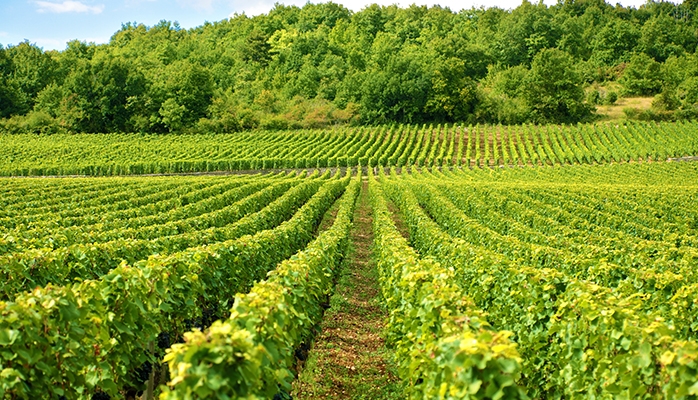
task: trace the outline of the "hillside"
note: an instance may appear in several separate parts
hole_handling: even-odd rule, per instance
[[[336,3],[308,4],[302,7],[278,5],[268,13],[253,17],[241,15],[188,30],[166,20],[152,27],[126,22],[105,46],[71,41],[66,50],[45,52],[28,42],[0,49],[0,119],[0,130],[17,133],[195,132],[222,133],[255,129],[317,128],[339,124],[436,123],[573,123],[595,119],[594,105],[613,100],[594,87],[616,85],[613,97],[658,96],[651,111],[630,118],[665,120],[695,118],[698,96],[696,51],[698,18],[695,2],[672,3],[651,1],[637,9],[610,5],[600,0],[563,1],[553,6],[524,2],[512,11],[495,8],[468,9],[456,12],[438,7],[370,6],[355,13]]]

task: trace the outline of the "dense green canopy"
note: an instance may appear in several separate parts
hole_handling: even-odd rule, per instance
[[[496,8],[469,9],[457,13],[445,8],[412,6],[407,8],[370,6],[355,14],[337,3],[308,4],[303,7],[277,5],[268,14],[252,17],[244,15],[186,30],[166,20],[150,28],[136,23],[125,23],[106,45],[94,45],[73,40],[63,52],[45,52],[28,42],[0,49],[0,119],[0,128],[7,131],[132,132],[225,132],[256,128],[318,127],[339,123],[493,122],[497,123],[544,122],[575,122],[591,118],[594,102],[605,100],[597,93],[590,97],[583,91],[592,84],[618,80],[626,95],[659,95],[655,103],[676,117],[694,117],[698,98],[698,64],[695,53],[698,36],[697,0],[680,3],[649,2],[638,9],[610,5],[600,0],[561,0],[554,6],[524,2],[513,11]]]

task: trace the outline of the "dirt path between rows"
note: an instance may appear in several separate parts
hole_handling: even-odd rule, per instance
[[[373,240],[371,209],[368,202],[367,185],[364,183],[354,216],[354,226],[351,233],[351,249],[343,264],[335,291],[320,327],[321,331],[317,336],[303,370],[294,384],[292,399],[398,399],[398,380],[394,373],[389,351],[382,338],[387,312],[381,307],[382,297],[377,279],[377,272],[371,258],[371,248]]]

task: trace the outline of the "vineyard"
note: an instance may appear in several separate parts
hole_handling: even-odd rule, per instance
[[[236,177],[78,179],[66,182],[56,180],[11,182],[3,187],[2,298],[0,305],[0,339],[2,366],[0,393],[9,398],[71,398],[96,391],[116,395],[120,391],[139,390],[152,379],[153,365],[164,355],[164,351],[194,328],[204,329],[214,321],[237,313],[232,306],[237,293],[260,290],[254,283],[274,270],[266,285],[278,278],[284,285],[292,281],[282,271],[310,267],[312,259],[317,264],[307,285],[317,286],[333,266],[328,262],[342,253],[358,183],[357,178],[333,176],[328,173],[305,176],[287,175]],[[333,226],[316,235],[319,224],[338,198],[342,198]],[[289,258],[303,248],[303,254]]]
[[[644,160],[661,160],[698,154],[698,138],[695,134],[698,122],[666,123],[627,122],[621,125],[613,124],[490,126],[431,125],[427,126],[396,125],[373,128],[364,127],[290,132],[258,132],[221,135],[136,135],[132,134],[82,135],[2,135],[0,143],[0,176],[80,175],[96,176],[185,173],[225,171],[370,166],[470,166],[587,164]]]
[[[663,162],[668,158],[698,155],[696,123],[629,125],[442,127],[399,126],[290,133],[256,133],[216,136],[3,136],[1,169],[5,175],[97,175],[150,174],[274,168],[287,171],[222,175],[86,177],[18,179],[2,178],[0,205],[0,399],[98,399],[290,398],[299,369],[299,348],[310,348],[326,312],[352,242],[356,218],[371,219],[371,260],[377,272],[376,286],[385,315],[384,341],[399,384],[398,398],[485,398],[688,399],[698,397],[698,162]]]
[[[698,259],[698,178],[696,166],[654,166],[626,165],[557,170],[554,178],[546,181],[531,179],[531,172],[542,175],[540,168],[503,173],[444,172],[392,175],[372,179],[377,229],[383,237],[379,266],[391,306],[391,326],[405,364],[400,367],[415,397],[464,397],[488,393],[495,397],[580,398],[685,398],[695,394],[698,362],[695,267]],[[396,231],[384,203],[394,201],[409,231],[411,249]],[[406,293],[395,288],[410,288]]]

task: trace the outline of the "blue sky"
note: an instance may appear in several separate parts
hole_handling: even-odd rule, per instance
[[[135,22],[153,25],[162,20],[178,21],[183,28],[190,28],[201,25],[206,21],[218,21],[226,18],[235,13],[253,15],[268,12],[277,1],[289,5],[293,4],[302,6],[307,0],[122,0],[0,0],[0,45],[16,44],[26,39],[47,50],[53,49],[64,50],[67,41],[75,39],[89,42],[104,43],[126,22]],[[375,3],[386,5],[397,4],[404,6],[414,3],[430,5],[437,4],[457,10],[474,6],[498,6],[504,8],[512,8],[520,4],[521,0],[411,0],[407,1],[393,0],[334,0],[352,10],[359,11],[368,4]],[[645,0],[623,0],[619,3],[628,6],[640,6]],[[545,4],[554,4],[557,0],[545,0]]]

